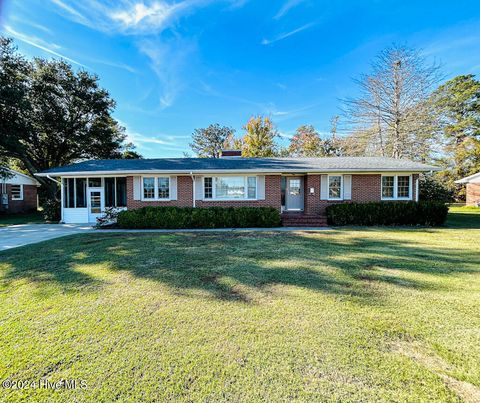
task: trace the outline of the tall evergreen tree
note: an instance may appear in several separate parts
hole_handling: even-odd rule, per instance
[[[454,181],[460,178],[480,171],[480,81],[470,74],[456,77],[440,86],[432,95],[432,104],[437,115],[445,142],[445,148],[442,159],[447,169],[443,174],[451,188]]]

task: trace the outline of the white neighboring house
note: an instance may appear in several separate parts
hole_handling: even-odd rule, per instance
[[[0,176],[0,212],[5,213],[19,213],[33,211],[38,208],[38,195],[37,190],[40,184],[37,180],[29,176],[19,172],[11,170],[8,170],[8,177]]]
[[[460,184],[466,184],[466,205],[471,206],[475,206],[480,207],[480,172],[469,176],[456,181],[455,183]]]

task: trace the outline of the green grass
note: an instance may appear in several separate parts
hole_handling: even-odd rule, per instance
[[[471,206],[463,206],[461,207],[449,207],[449,214],[447,219],[446,226],[450,227],[463,228],[475,228],[480,229],[480,208]]]
[[[99,233],[69,237],[0,253],[0,379],[31,380],[84,379],[88,386],[86,390],[0,390],[0,400],[107,401],[150,401],[173,400],[196,401],[324,400],[341,401],[478,401],[480,397],[480,214],[455,214],[448,227],[433,229],[404,229],[392,228],[342,229],[315,233],[115,234]]]
[[[42,212],[37,210],[36,212],[20,214],[7,214],[9,215],[0,214],[0,227],[12,225],[22,224],[41,223],[45,223]]]

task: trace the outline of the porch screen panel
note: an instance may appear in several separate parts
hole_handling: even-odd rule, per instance
[[[116,180],[116,203],[117,207],[126,207],[127,205],[127,196],[126,181],[126,177],[117,177]]]
[[[115,178],[111,177],[104,178],[105,203],[105,207],[115,207]]]
[[[66,206],[64,207],[70,208],[74,208],[75,206],[75,179],[73,178],[68,178],[67,180],[66,178],[67,184],[67,193]]]
[[[76,178],[76,207],[79,208],[83,208],[87,207],[86,192],[86,188],[87,182],[86,178]]]

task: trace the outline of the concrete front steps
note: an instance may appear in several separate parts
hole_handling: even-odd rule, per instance
[[[311,214],[305,214],[302,212],[285,212],[281,214],[282,221],[282,225],[286,227],[327,227],[327,218],[326,216]]]

